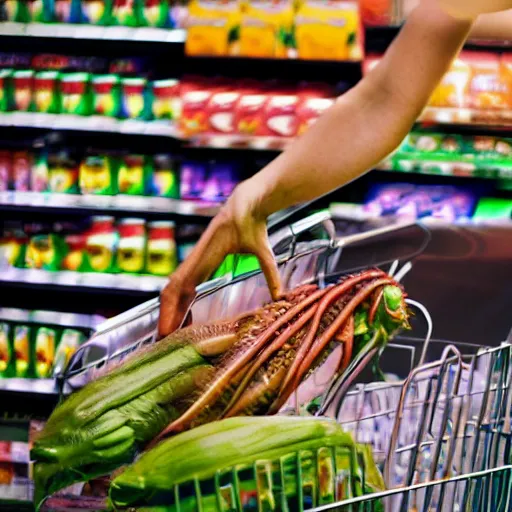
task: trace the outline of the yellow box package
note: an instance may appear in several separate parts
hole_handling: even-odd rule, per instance
[[[209,56],[237,55],[240,24],[240,0],[191,0],[188,9],[188,16],[185,23],[187,28],[187,38],[185,48],[187,55],[196,56],[204,55]]]
[[[321,60],[362,60],[362,47],[360,39],[360,20],[358,3],[354,1],[332,0],[302,0],[295,18],[295,33],[298,55],[300,59]]]
[[[283,58],[290,57],[294,47],[293,32],[294,7],[292,0],[253,0],[245,2],[242,7],[242,14],[240,26],[240,55],[248,57],[274,57]]]

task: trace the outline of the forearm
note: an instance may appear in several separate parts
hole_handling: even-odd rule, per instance
[[[264,216],[295,204],[315,198],[349,182],[373,167],[394,149],[401,142],[424,107],[436,85],[447,69],[463,43],[471,27],[471,22],[457,20],[443,13],[433,0],[427,0],[414,11],[380,64],[355,87],[340,98],[334,106],[302,137],[287,150],[244,185],[245,190],[256,195],[255,202],[258,215]]]

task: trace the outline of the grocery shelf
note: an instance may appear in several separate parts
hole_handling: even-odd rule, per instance
[[[22,36],[44,38],[55,38],[121,41],[134,41],[184,44],[186,36],[186,31],[181,29],[166,29],[146,27],[134,27],[112,26],[107,27],[83,24],[49,23],[30,23],[4,22],[0,24],[0,36],[11,36],[18,37]]]
[[[52,324],[72,328],[83,328],[95,330],[107,319],[99,315],[88,315],[73,313],[65,313],[53,311],[48,311],[40,310],[32,311],[15,308],[8,308],[0,307],[0,320],[22,323],[27,323]]]
[[[172,217],[176,216],[197,217],[208,219],[214,216],[220,208],[219,204],[199,201],[180,200],[162,197],[153,197],[122,195],[112,196],[63,194],[46,192],[41,193],[32,192],[0,191],[0,211],[7,211],[11,210],[17,212],[21,210],[32,212],[41,211],[60,213],[66,212],[73,213],[83,213],[108,212],[112,213],[145,215],[157,214]]]
[[[282,151],[293,142],[294,138],[281,137],[275,136],[259,136],[237,135],[228,135],[203,134],[190,137],[185,144],[190,147],[201,148],[224,149],[239,149],[269,151]]]
[[[22,436],[28,436],[29,424],[16,426],[5,424],[11,418],[47,418],[58,403],[60,394],[58,388],[57,383],[55,379],[38,379],[6,378],[0,380],[0,403],[2,403],[2,409],[3,417],[0,421],[0,431],[3,431],[4,437],[6,426],[13,435],[10,440],[22,441],[26,441]]]
[[[4,379],[0,379],[0,391],[3,392],[5,391],[23,393],[34,393],[48,395],[55,395],[58,391],[55,379],[50,378],[40,379],[16,378],[6,378]]]
[[[464,108],[442,107],[430,107],[425,108],[418,120],[418,122],[448,124],[462,124],[492,126],[512,130],[512,110],[506,109],[480,109]]]

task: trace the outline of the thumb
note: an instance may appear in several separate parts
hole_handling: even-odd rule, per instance
[[[258,259],[261,269],[265,276],[269,290],[273,300],[277,300],[282,292],[281,285],[281,281],[279,272],[273,251],[272,252],[266,231],[263,238],[254,252]]]

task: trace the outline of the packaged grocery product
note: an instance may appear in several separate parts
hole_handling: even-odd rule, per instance
[[[47,191],[49,186],[49,178],[48,157],[45,152],[40,152],[35,155],[34,162],[32,168],[31,176],[30,189],[35,192],[40,192]]]
[[[53,4],[54,4],[53,20],[62,23],[79,23],[82,21],[80,0],[54,0]]]
[[[152,100],[152,114],[155,119],[175,119],[179,118],[179,104],[180,100],[179,91],[179,81],[174,79],[168,79],[166,80],[155,80],[152,84],[152,91],[153,95]]]
[[[392,0],[360,0],[361,17],[364,26],[388,26],[392,24],[392,17],[394,4],[393,4]]]
[[[209,101],[212,96],[214,89],[203,82],[199,80],[195,80],[184,83],[181,89],[181,102],[182,110],[179,125],[184,136],[191,136],[207,132],[208,130],[207,106]]]
[[[53,7],[52,3],[48,0],[25,0],[29,7],[29,15],[30,19],[27,21],[42,23],[49,22],[53,21]]]
[[[76,72],[78,73],[67,73],[62,75],[61,82],[62,104],[62,113],[80,115],[86,116],[91,114],[92,107],[90,83],[90,73]]]
[[[169,0],[140,0],[140,6],[138,20],[139,25],[144,26],[165,28],[169,25]]]
[[[501,109],[508,108],[509,104],[510,88],[503,68],[500,64],[499,56],[493,53],[478,52],[472,53],[467,52],[464,57],[470,65],[472,70],[468,93],[469,97],[469,106],[476,109],[492,109],[497,108]]]
[[[13,94],[12,79],[13,71],[9,69],[0,69],[0,112],[6,112],[12,109],[14,100],[13,98]]]
[[[238,170],[237,165],[231,162],[211,162],[208,177],[205,183],[203,191],[200,198],[207,201],[224,201],[229,197],[239,181]]]
[[[94,25],[107,25],[111,23],[112,9],[112,0],[81,0],[81,16],[83,23]]]
[[[109,216],[99,216],[93,218],[91,226],[87,233],[86,246],[86,254],[87,266],[91,271],[100,272],[113,272],[115,269],[115,256],[118,239],[118,234],[114,224],[114,218]]]
[[[92,81],[93,97],[93,113],[97,115],[103,115],[111,117],[116,117],[119,115],[121,107],[121,97],[120,80],[119,75],[111,74],[109,75],[102,75],[93,77]]]
[[[34,75],[34,71],[30,70],[15,70],[12,74],[13,79],[14,97],[14,110],[21,111],[29,111],[33,110]]]
[[[333,0],[326,2],[322,0],[303,0],[300,4],[295,19],[295,34],[298,56],[302,59],[325,60],[362,60],[362,47],[360,39],[360,21],[358,3],[353,1]]]
[[[265,106],[263,117],[263,126],[259,133],[263,135],[267,135],[288,137],[292,137],[296,135],[298,130],[298,125],[297,110],[299,103],[299,96],[297,92],[283,90],[283,91],[276,90],[274,94],[270,94]]]
[[[22,23],[26,23],[30,22],[30,7],[28,2],[24,0],[5,0],[0,8],[4,10],[5,21],[17,22]]]
[[[67,252],[67,248],[63,239],[60,235],[54,234],[40,234],[31,237],[27,248],[25,260],[26,267],[31,268],[50,270],[55,271],[61,269],[61,263]]]
[[[3,244],[2,252],[8,264],[13,267],[22,268],[25,263],[25,257],[28,240],[27,236],[21,230],[6,230],[3,240]]]
[[[118,223],[119,240],[117,252],[117,266],[120,271],[131,273],[139,273],[144,270],[146,258],[146,234],[145,221],[142,219],[123,219]]]
[[[235,133],[235,113],[238,102],[242,94],[242,89],[235,89],[231,90],[214,92],[211,96],[206,107],[207,111],[208,125],[208,131],[213,133],[230,134]]]
[[[59,81],[60,73],[56,71],[40,71],[35,74],[34,81],[34,97],[35,109],[37,112],[50,113],[60,113],[60,90]]]
[[[180,193],[177,164],[171,155],[164,154],[154,155],[153,162],[153,171],[151,177],[151,191],[152,195],[179,199]]]
[[[4,322],[0,322],[0,378],[5,378],[11,376],[11,370],[13,359],[13,349],[11,341],[11,327],[8,323]]]
[[[120,117],[132,119],[147,119],[147,103],[149,103],[146,99],[147,94],[146,90],[147,82],[146,78],[121,78],[122,104]]]
[[[296,111],[298,128],[297,129],[297,135],[301,135],[316,122],[317,119],[335,103],[335,98],[315,97],[306,97],[301,99],[300,103],[297,107]]]
[[[57,334],[54,329],[47,327],[40,327],[37,332],[35,342],[35,376],[39,378],[46,378],[51,376],[54,363]]]
[[[112,15],[111,19],[114,25],[137,26],[137,17],[136,6],[140,0],[113,0]]]
[[[463,143],[461,138],[456,135],[449,135],[430,133],[415,133],[413,132],[407,136],[404,144],[403,144],[401,149],[409,152],[432,153],[460,153],[463,149]]]
[[[26,191],[30,190],[30,182],[32,166],[32,154],[26,151],[20,151],[13,153],[12,162],[12,177],[13,187],[15,191]]]
[[[450,68],[445,74],[436,88],[429,101],[429,105],[436,107],[452,107],[460,108],[468,106],[468,95],[471,78],[471,65],[466,61],[464,51],[458,58],[454,60]]]
[[[147,157],[140,155],[126,155],[121,160],[121,161],[118,173],[118,190],[120,194],[139,195],[144,195],[146,191],[146,186],[150,172],[150,168]]]
[[[55,360],[53,370],[53,376],[55,377],[65,369],[70,360],[72,355],[76,352],[80,345],[86,341],[86,336],[81,331],[74,329],[68,329],[63,330],[55,355]]]
[[[207,175],[207,165],[202,162],[195,162],[187,161],[182,163],[180,178],[180,197],[183,199],[199,199],[203,191]]]
[[[0,191],[8,191],[11,185],[12,175],[12,153],[8,151],[0,151]]]
[[[270,91],[263,87],[243,92],[236,106],[235,113],[235,128],[236,132],[242,135],[259,135],[264,133],[264,122],[265,108],[268,100]]]
[[[81,271],[84,269],[85,265],[86,235],[81,233],[65,235],[64,241],[68,250],[62,260],[61,266],[62,270]]]
[[[468,154],[487,157],[495,155],[495,149],[496,141],[495,137],[489,136],[475,136],[473,137],[469,137],[466,139],[465,150]]]
[[[498,157],[510,157],[512,154],[512,139],[504,139],[500,138],[496,140],[495,151]]]
[[[177,255],[175,239],[175,227],[174,222],[162,221],[148,223],[147,260],[147,271],[151,274],[165,276],[169,275],[177,268]]]
[[[30,335],[30,327],[27,325],[16,325],[14,329],[14,340],[13,344],[15,357],[15,377],[22,378],[29,377],[32,370],[31,365],[32,360],[31,353],[32,351]]]
[[[78,193],[79,189],[78,185],[79,179],[79,164],[75,158],[67,151],[63,151],[56,154],[52,154],[48,156],[49,184],[49,189],[51,192],[62,193]]]
[[[240,55],[250,57],[277,57],[281,58],[290,56],[290,49],[294,46],[293,35],[293,25],[294,13],[292,0],[253,0],[247,2],[242,11],[240,26]]]
[[[112,195],[117,193],[117,176],[118,164],[115,158],[107,155],[92,155],[85,158],[80,165],[80,171],[79,184],[81,192],[84,194]]]
[[[236,0],[225,0],[221,2],[214,0],[190,0],[188,8],[188,16],[186,20],[187,36],[185,48],[186,54],[194,56],[201,55],[215,56],[228,55],[238,55],[240,20],[240,2]]]

